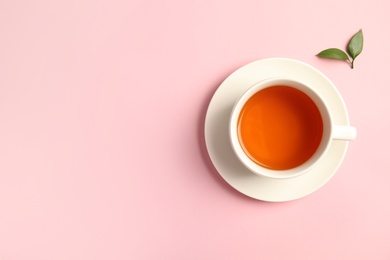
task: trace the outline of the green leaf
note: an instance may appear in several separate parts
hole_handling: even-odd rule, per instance
[[[317,54],[317,56],[324,58],[334,59],[341,60],[349,61],[349,58],[347,54],[343,51],[337,48],[331,48],[324,50]]]
[[[348,44],[347,49],[349,55],[354,59],[362,52],[363,46],[363,35],[362,30],[359,30],[351,39]]]

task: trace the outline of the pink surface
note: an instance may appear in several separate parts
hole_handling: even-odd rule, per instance
[[[0,260],[142,259],[390,259],[390,183],[389,134],[390,130],[389,43],[390,5],[387,0],[355,1],[222,0],[216,1],[137,1],[133,0],[23,1],[0,1]],[[351,124],[358,128],[358,139],[350,144],[345,160],[333,179],[318,191],[302,199],[283,203],[266,203],[249,198],[237,192],[222,180],[208,158],[203,135],[204,119],[208,103],[221,81],[237,68],[249,62],[267,57],[286,57],[301,60],[319,69],[333,81],[343,96],[349,111]],[[334,47],[344,48],[349,38],[362,27],[366,41],[362,55],[356,59],[354,71],[344,62],[319,59],[313,55],[326,48]]]

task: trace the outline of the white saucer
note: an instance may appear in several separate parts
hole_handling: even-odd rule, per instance
[[[228,132],[228,124],[231,111],[235,102],[250,86],[263,79],[276,76],[284,76],[303,81],[311,85],[329,102],[331,113],[336,124],[343,125],[349,125],[348,113],[342,97],[331,81],[323,74],[312,66],[299,61],[283,58],[272,58],[255,61],[240,68],[227,77],[214,94],[207,111],[205,122],[205,139],[208,152],[212,162],[222,178],[238,191],[252,198],[265,201],[278,202],[293,200],[309,195],[324,185],[336,172],[344,158],[348,145],[348,141],[333,141],[329,151],[316,168],[301,176],[289,179],[272,179],[255,175],[242,165],[235,155],[230,144]]]

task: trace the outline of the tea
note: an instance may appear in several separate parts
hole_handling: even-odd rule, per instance
[[[256,163],[264,167],[275,170],[284,170],[296,167],[307,161],[316,151],[320,144],[323,133],[323,121],[319,110],[311,98],[301,91],[288,86],[273,86],[264,89],[254,94],[244,105],[239,116],[237,128],[238,135],[241,146],[249,158]]]

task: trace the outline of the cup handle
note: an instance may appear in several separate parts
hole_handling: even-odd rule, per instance
[[[334,125],[333,127],[333,131],[332,136],[334,140],[340,140],[351,141],[356,139],[357,133],[356,128],[351,126]]]

